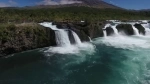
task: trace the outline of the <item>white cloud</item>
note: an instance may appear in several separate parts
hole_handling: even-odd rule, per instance
[[[119,4],[114,3],[116,2],[110,1],[109,2],[109,3],[117,6]]]
[[[81,1],[75,0],[62,0],[58,1],[50,0],[44,0],[35,4],[40,5],[54,5],[67,4],[79,3],[83,3]]]
[[[0,7],[8,7],[17,6],[17,3],[12,0],[9,0],[9,1],[5,3],[1,2],[0,3]]]
[[[109,2],[112,4],[114,4],[114,2],[112,1]]]
[[[15,1],[11,0],[10,0],[7,2],[11,5],[12,5],[16,6],[17,4]]]

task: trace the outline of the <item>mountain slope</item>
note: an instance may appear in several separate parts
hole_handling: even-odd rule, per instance
[[[52,5],[39,5],[32,7],[35,8],[53,8],[64,7],[77,6],[83,6],[87,7],[100,8],[107,8],[120,9],[120,7],[110,4],[101,0],[77,0],[75,1],[80,1],[83,3],[76,3],[70,4],[66,4]]]
[[[120,8],[116,6],[105,2],[101,0],[79,0],[83,2],[80,4],[84,4],[83,5],[97,8]]]

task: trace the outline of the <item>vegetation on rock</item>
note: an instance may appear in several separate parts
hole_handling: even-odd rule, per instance
[[[36,23],[26,23],[18,24],[6,23],[8,24],[4,23],[1,23],[0,26],[0,56],[2,56],[6,54],[16,53],[17,52],[31,49],[49,46],[52,45],[56,45],[55,39],[55,35],[54,31],[50,30],[49,28],[45,28]]]

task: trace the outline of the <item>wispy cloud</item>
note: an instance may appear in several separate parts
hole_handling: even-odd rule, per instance
[[[83,3],[81,1],[75,0],[62,0],[58,1],[50,0],[44,0],[35,4],[40,5],[54,5],[67,4],[79,3]]]
[[[17,6],[18,5],[15,1],[11,0],[9,0],[9,1],[5,3],[1,2],[0,3],[0,7],[8,7]]]
[[[115,5],[119,5],[115,3],[116,2],[110,1],[109,2],[109,3]]]

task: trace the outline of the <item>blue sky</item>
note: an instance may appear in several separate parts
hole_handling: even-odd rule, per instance
[[[103,0],[105,1],[116,5],[124,8],[131,9],[150,9],[150,0]]]
[[[41,4],[58,4],[54,1],[64,1],[61,3],[65,3],[69,0],[0,0],[0,7],[15,6],[22,6],[20,7],[25,6],[29,6]],[[150,0],[102,0],[112,4],[125,8],[130,9],[150,9]]]

